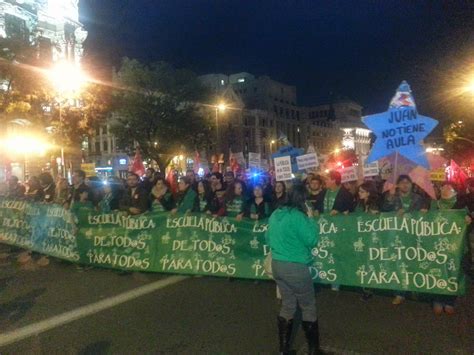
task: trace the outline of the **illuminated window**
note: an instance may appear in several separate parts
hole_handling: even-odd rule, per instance
[[[221,79],[221,85],[225,85],[225,83],[224,79]]]
[[[240,83],[245,82],[245,78],[239,78],[237,81]]]

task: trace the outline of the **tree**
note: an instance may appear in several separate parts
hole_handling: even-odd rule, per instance
[[[164,62],[159,62],[149,65],[145,65],[135,60],[125,58],[117,75],[116,82],[120,88],[115,91],[114,102],[115,124],[112,125],[112,130],[121,145],[132,147],[137,142],[145,158],[150,158],[156,161],[162,172],[174,156],[180,153],[201,148],[208,141],[213,123],[203,115],[205,108],[202,104],[211,100],[207,90],[200,82],[195,74],[185,69],[177,69]]]
[[[445,155],[450,158],[454,159],[459,164],[470,163],[470,161],[474,160],[474,124],[471,122],[466,123],[463,121],[459,121],[448,124],[444,129],[444,137],[446,142],[445,147]]]

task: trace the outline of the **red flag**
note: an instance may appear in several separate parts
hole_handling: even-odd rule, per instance
[[[418,166],[412,170],[409,174],[409,175],[413,182],[414,183],[416,184],[426,192],[432,199],[436,199],[436,194],[432,183],[430,179],[430,172],[421,166]]]
[[[239,171],[240,167],[238,163],[236,158],[232,152],[230,150],[230,154],[229,159],[231,171],[235,173],[234,174],[238,171]]]
[[[448,169],[448,180],[454,183],[460,187],[460,188],[464,188],[465,187],[465,183],[468,177],[467,175],[459,165],[453,160],[451,160],[451,163],[449,168]]]
[[[130,171],[140,176],[140,177],[144,175],[145,173],[145,167],[144,167],[140,151],[140,150],[137,146],[135,156],[129,170]]]
[[[168,182],[169,183],[172,194],[174,195],[176,194],[178,190],[178,185],[175,176],[175,172],[174,170],[170,168],[166,177],[166,179]]]

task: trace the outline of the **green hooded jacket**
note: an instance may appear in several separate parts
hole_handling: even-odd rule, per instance
[[[302,212],[293,208],[283,207],[274,211],[269,220],[269,225],[266,234],[267,244],[271,247],[272,257],[274,260],[298,263],[309,265],[313,260],[311,251],[316,245],[318,237],[318,230],[316,221],[308,217]]]

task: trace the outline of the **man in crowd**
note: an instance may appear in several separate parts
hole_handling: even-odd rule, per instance
[[[311,207],[314,212],[318,213],[322,213],[323,209],[324,195],[323,182],[320,176],[316,176],[312,174],[308,177],[308,191],[307,204]]]
[[[400,175],[397,180],[396,186],[392,187],[386,195],[383,202],[382,211],[387,212],[397,212],[401,213],[417,211],[427,211],[429,206],[428,202],[423,199],[420,195],[416,194],[413,190],[413,184],[411,178],[407,175]]]
[[[15,176],[11,176],[9,180],[8,181],[8,188],[6,197],[11,198],[23,198],[25,194],[26,190],[24,186],[23,185],[19,183],[19,179]]]
[[[54,180],[50,173],[44,172],[39,175],[39,179],[40,185],[43,191],[43,201],[49,203],[54,201],[55,197],[55,187]]]
[[[145,175],[141,184],[148,194],[150,193],[155,183],[155,179],[154,178],[155,174],[155,170],[152,168],[147,168],[145,172]]]
[[[69,207],[75,202],[81,202],[81,195],[84,196],[85,192],[89,192],[89,187],[85,184],[86,173],[82,170],[77,170],[73,172],[72,181],[73,184],[69,192],[67,200]]]
[[[337,171],[330,171],[327,176],[325,182],[326,188],[323,192],[323,204],[321,213],[328,213],[331,215],[335,215],[339,213],[346,213],[353,212],[355,207],[354,204],[354,198],[352,194],[343,186],[341,186],[341,174]]]
[[[137,174],[130,172],[127,177],[127,185],[128,187],[122,198],[120,202],[120,209],[127,212],[132,215],[137,215],[146,212],[149,208],[149,195],[143,186],[141,186],[139,177]]]

